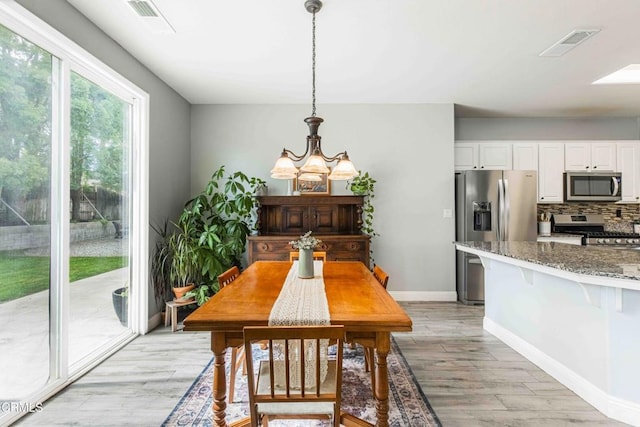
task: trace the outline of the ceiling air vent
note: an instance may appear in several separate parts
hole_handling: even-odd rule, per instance
[[[175,33],[175,30],[151,0],[126,0],[126,3],[134,10],[136,14],[144,23],[151,32],[156,33]]]
[[[134,10],[139,16],[146,17],[156,17],[159,15],[155,11],[152,5],[145,1],[135,0],[133,1],[128,1],[128,3]]]
[[[578,29],[573,31],[563,38],[538,55],[545,57],[558,57],[563,55],[570,50],[599,32],[601,29]]]

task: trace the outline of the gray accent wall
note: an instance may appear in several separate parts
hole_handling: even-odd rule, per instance
[[[161,80],[64,0],[18,0],[17,2],[66,36],[149,94],[150,98],[149,161],[149,209],[151,222],[160,222],[165,218],[177,218],[188,196],[190,181],[189,169],[190,165],[190,104],[175,91]],[[158,310],[152,297],[150,301],[150,315]],[[150,230],[150,247],[154,247],[155,235]]]
[[[324,153],[330,155],[346,149],[357,168],[367,171],[377,180],[375,196],[375,228],[381,236],[373,239],[374,260],[390,274],[389,290],[405,292],[416,299],[432,299],[425,294],[410,294],[428,292],[435,298],[449,291],[455,300],[455,279],[454,218],[443,218],[443,209],[454,209],[454,171],[453,167],[454,115],[453,104],[343,105],[322,105],[318,105],[318,115],[326,121],[319,128]],[[228,171],[241,170],[252,176],[259,176],[267,181],[269,195],[284,195],[288,189],[286,181],[270,179],[269,173],[284,146],[299,154],[304,151],[309,128],[303,121],[311,113],[308,105],[193,105],[191,119],[191,195],[201,191],[213,171],[224,164]],[[332,194],[349,194],[343,181],[332,182]]]

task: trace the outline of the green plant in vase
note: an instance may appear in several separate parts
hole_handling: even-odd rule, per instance
[[[374,212],[375,211],[372,200],[375,196],[374,187],[376,180],[371,177],[368,172],[358,171],[359,175],[347,182],[347,188],[351,190],[354,195],[360,195],[364,196],[363,213],[361,231],[365,234],[371,237],[378,236],[373,226]]]
[[[322,242],[321,240],[311,235],[313,231],[309,231],[296,240],[290,241],[289,243],[293,249],[299,250],[298,273],[298,277],[303,278],[314,278],[313,250],[318,247]]]
[[[362,216],[362,224],[360,228],[363,234],[367,235],[372,238],[380,235],[375,230],[373,225],[375,209],[373,205],[373,200],[375,196],[375,192],[374,191],[376,180],[371,177],[368,172],[363,172],[359,169],[358,175],[347,182],[347,189],[351,190],[354,195],[359,195],[364,196]],[[370,263],[374,265],[373,253],[371,249]]]

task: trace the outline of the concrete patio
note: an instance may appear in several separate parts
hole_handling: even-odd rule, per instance
[[[24,397],[37,390],[48,381],[49,371],[49,291],[47,290],[0,304],[0,323],[3,327],[0,333],[0,346],[5,351],[0,351],[0,400],[16,400]],[[112,292],[128,283],[130,268],[126,267],[70,283],[69,344],[68,350],[70,373],[75,369],[75,364],[115,339],[127,334],[129,330],[120,323],[115,313],[112,302]],[[100,256],[121,255],[126,242],[112,238],[74,244],[72,248],[72,256]]]

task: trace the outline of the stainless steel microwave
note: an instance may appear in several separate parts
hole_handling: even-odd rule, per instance
[[[565,201],[617,201],[621,200],[621,191],[622,187],[621,178],[621,173],[615,172],[566,172],[564,175],[564,191]]]

